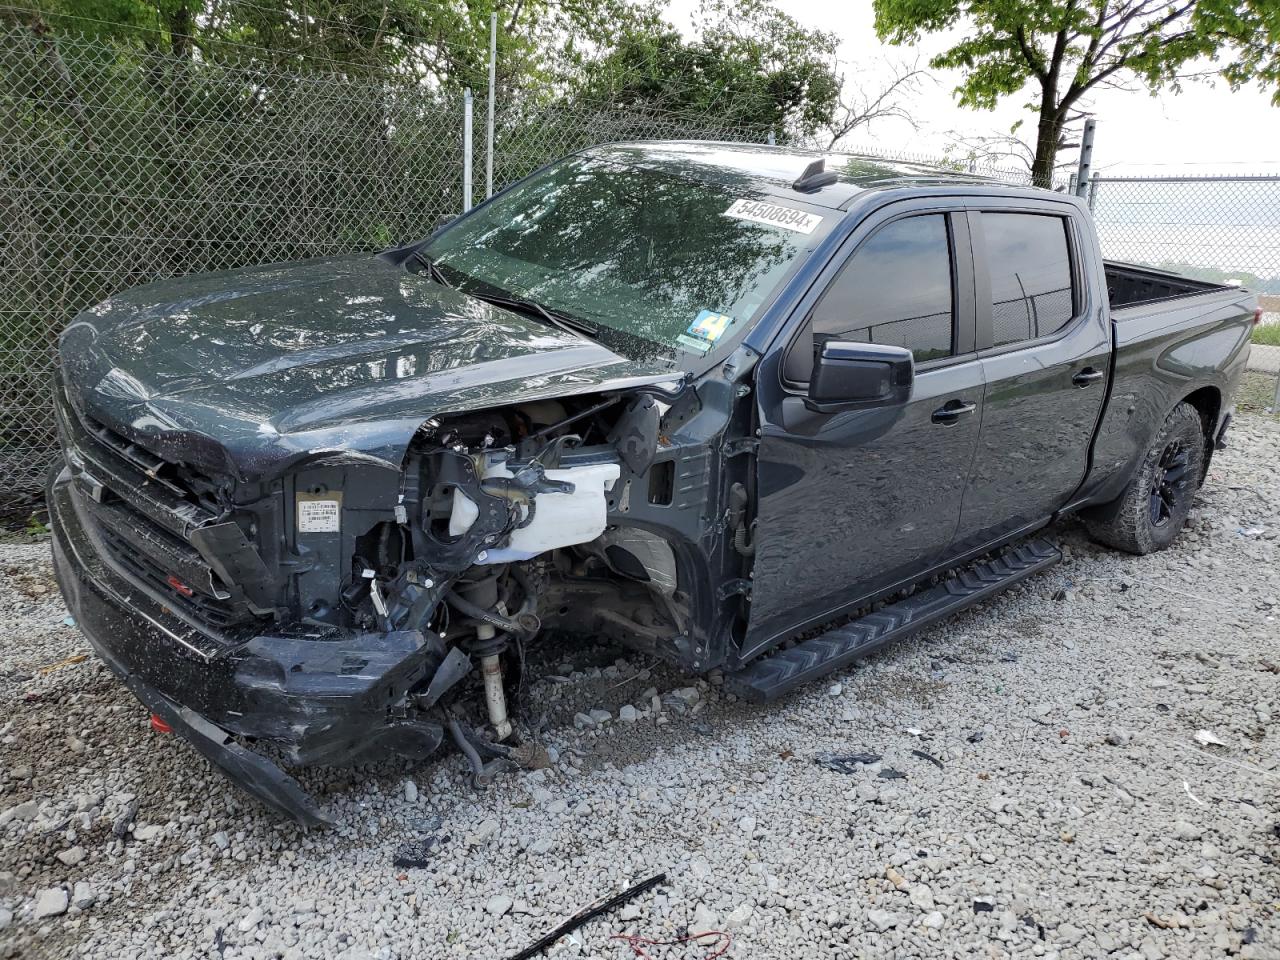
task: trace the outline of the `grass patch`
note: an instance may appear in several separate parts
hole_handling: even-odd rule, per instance
[[[1257,371],[1246,371],[1236,397],[1236,406],[1239,411],[1245,413],[1265,415],[1274,402],[1277,380],[1276,375]],[[1280,420],[1280,413],[1271,413],[1275,419]]]
[[[1271,322],[1258,325],[1254,327],[1251,338],[1253,343],[1274,346],[1280,346],[1280,322]]]

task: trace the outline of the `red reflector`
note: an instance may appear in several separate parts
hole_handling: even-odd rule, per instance
[[[194,592],[192,588],[181,581],[175,575],[169,575],[166,580],[169,586],[182,595],[188,597],[192,596]]]
[[[1253,318],[1253,324],[1258,326],[1261,322],[1263,311],[1261,305],[1255,309],[1255,312]]]
[[[170,725],[159,716],[153,713],[150,717],[150,725],[153,730],[160,733],[171,733],[172,729]]]

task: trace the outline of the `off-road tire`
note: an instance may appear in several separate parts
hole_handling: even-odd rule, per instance
[[[1122,551],[1142,555],[1167,548],[1182,530],[1204,473],[1205,439],[1200,413],[1188,403],[1180,403],[1169,415],[1124,491],[1115,502],[1083,516],[1088,533],[1097,541]]]

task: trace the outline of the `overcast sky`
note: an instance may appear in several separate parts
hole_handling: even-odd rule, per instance
[[[1101,91],[1092,100],[1098,125],[1094,157],[1095,169],[1118,173],[1280,173],[1280,108],[1271,105],[1269,95],[1251,87],[1233,92],[1221,81],[1212,86],[1190,85],[1180,94],[1165,92],[1154,97],[1144,91]],[[958,108],[953,93],[959,74],[930,70],[935,82],[926,82],[910,103],[920,131],[902,122],[889,121],[851,138],[853,144],[937,154],[948,142],[947,130],[958,130],[970,135],[1006,132],[1017,119],[1027,117],[1020,133],[1026,138],[1034,134],[1034,116],[1021,108],[1027,97],[1012,97],[995,111],[977,111]],[[871,0],[829,0],[820,4],[803,0],[776,0],[779,6],[806,25],[835,33],[842,41],[840,56],[845,63],[865,65],[870,87],[885,74],[884,59],[912,61],[918,54],[922,68],[930,57],[948,45],[948,35],[928,36],[918,49],[884,47],[875,36]],[[697,0],[672,0],[668,11],[675,25],[685,28]]]

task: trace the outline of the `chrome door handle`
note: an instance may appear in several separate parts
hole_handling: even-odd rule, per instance
[[[932,422],[940,424],[949,425],[956,423],[961,417],[973,413],[976,409],[976,404],[958,399],[948,401],[945,405],[934,411],[931,417]]]

